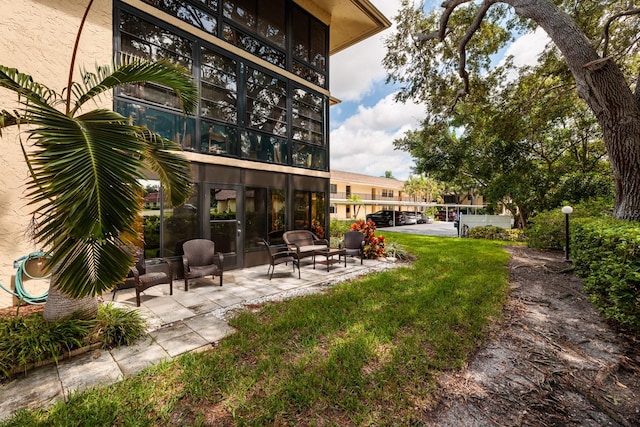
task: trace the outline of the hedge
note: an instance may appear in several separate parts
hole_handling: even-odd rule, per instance
[[[636,332],[640,332],[640,223],[608,219],[582,219],[571,223],[571,253],[577,274],[584,278],[584,291],[589,294],[591,300],[606,318],[617,321],[620,325]]]

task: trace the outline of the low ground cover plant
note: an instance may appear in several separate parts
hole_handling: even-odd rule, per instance
[[[440,372],[461,368],[474,348],[486,338],[489,325],[499,317],[508,291],[508,253],[495,241],[444,238],[388,233],[387,240],[410,249],[417,259],[412,263],[333,286],[320,293],[267,304],[253,310],[242,311],[230,322],[237,332],[224,339],[211,351],[188,354],[145,370],[138,375],[107,387],[101,387],[72,395],[67,403],[57,403],[50,410],[22,411],[3,425],[150,425],[421,425],[421,409],[435,401],[435,378]]]
[[[33,364],[52,359],[55,363],[64,353],[89,345],[99,343],[106,348],[131,344],[145,333],[145,324],[137,311],[117,308],[108,303],[99,307],[97,317],[92,320],[82,320],[74,317],[65,320],[52,322],[44,321],[41,312],[32,313],[26,316],[19,316],[0,318],[0,380],[5,380],[13,373],[26,371]]]

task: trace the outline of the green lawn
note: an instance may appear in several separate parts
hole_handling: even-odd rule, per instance
[[[137,426],[192,425],[314,425],[333,426],[356,425],[419,425],[424,409],[436,403],[435,378],[439,372],[462,368],[469,353],[486,337],[488,325],[498,319],[508,290],[507,254],[497,242],[489,241],[382,233],[391,241],[401,244],[418,258],[413,264],[337,285],[324,294],[306,296],[278,303],[270,303],[258,310],[244,312],[231,322],[238,332],[225,339],[212,351],[186,355],[147,370],[135,377],[114,385],[77,394],[66,404],[57,404],[48,411],[21,412],[5,425],[133,425]]]

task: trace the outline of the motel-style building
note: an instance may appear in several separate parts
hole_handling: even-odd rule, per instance
[[[152,85],[126,87],[103,99],[104,105],[180,144],[191,165],[195,192],[184,206],[172,209],[165,203],[154,176],[145,181],[145,256],[179,259],[182,242],[192,238],[211,238],[225,255],[225,269],[242,268],[267,262],[260,240],[293,229],[310,229],[315,222],[328,228],[330,217],[330,163],[329,123],[330,105],[338,101],[329,93],[329,57],[389,27],[391,22],[367,0],[94,0],[80,41],[77,68],[93,69],[95,64],[108,64],[118,52],[155,60],[165,58],[189,68],[199,86],[200,103],[196,115],[183,117],[175,96],[163,87]],[[0,63],[33,76],[35,80],[57,89],[64,88],[76,33],[88,1],[48,0],[17,0],[2,2],[3,16],[0,28]],[[18,143],[18,133],[3,132],[0,183],[0,282],[9,287],[14,271],[13,260],[39,249],[25,233],[31,219],[25,188],[29,175]],[[5,108],[14,101],[13,94],[0,90],[0,107]],[[11,305],[11,296],[0,291],[0,307]]]

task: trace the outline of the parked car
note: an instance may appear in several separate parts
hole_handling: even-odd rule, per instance
[[[405,217],[403,212],[391,210],[381,210],[374,213],[366,215],[366,221],[372,221],[378,226],[394,226],[394,217],[395,219],[395,225],[405,225]]]
[[[405,219],[405,223],[406,225],[410,225],[417,224],[418,222],[417,214],[414,212],[407,211],[403,212]]]
[[[417,223],[420,224],[430,224],[434,222],[434,218],[430,216],[423,212],[418,212],[417,215]]]

